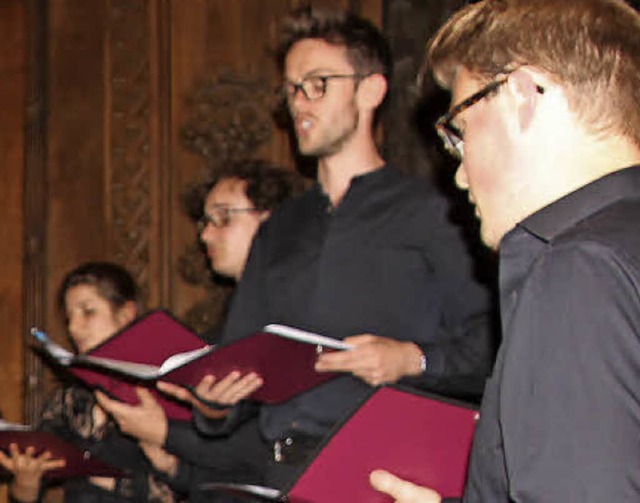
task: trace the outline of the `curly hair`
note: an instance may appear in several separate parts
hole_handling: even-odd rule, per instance
[[[194,188],[187,193],[184,201],[187,212],[192,219],[198,221],[203,215],[203,208],[205,199],[213,187],[223,180],[232,179],[243,180],[246,184],[245,191],[247,197],[253,204],[256,209],[263,211],[272,211],[285,200],[301,193],[305,187],[304,181],[297,173],[264,160],[256,159],[243,159],[230,162],[214,173],[210,179]]]

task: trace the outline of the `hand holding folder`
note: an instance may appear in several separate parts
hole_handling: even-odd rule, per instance
[[[343,425],[339,425],[311,459],[302,474],[282,491],[259,486],[227,483],[209,483],[202,486],[203,491],[228,493],[248,499],[258,498],[269,501],[287,501],[297,503],[387,503],[390,498],[374,490],[369,483],[369,474],[376,469],[384,469],[414,483],[433,488],[445,497],[460,497],[463,491],[469,452],[478,414],[475,407],[440,397],[394,386],[385,386],[375,390]]]
[[[197,355],[205,352],[209,347],[193,332],[163,311],[153,311],[146,316],[137,320],[85,354],[75,354],[54,343],[42,332],[33,328],[31,333],[39,343],[38,349],[42,350],[48,358],[60,366],[68,368],[73,375],[91,387],[103,390],[109,395],[130,404],[139,403],[135,388],[136,384],[145,384],[151,387],[158,375],[158,370],[164,362],[168,361],[161,372],[168,371],[177,365],[186,364]],[[176,419],[189,420],[191,416],[190,407],[164,396],[154,389],[150,389],[169,417]],[[180,356],[172,358],[176,353]]]
[[[442,499],[439,493],[429,488],[424,487],[399,478],[393,474],[383,470],[375,470],[370,475],[369,479],[372,487],[381,492],[390,495],[396,503],[409,503],[413,502],[428,503],[441,503]]]
[[[10,457],[12,444],[17,445],[20,452],[25,452],[29,447],[35,457],[47,452],[51,453],[50,460],[64,460],[64,465],[54,469],[44,472],[43,477],[49,479],[60,479],[85,476],[98,476],[115,477],[122,476],[121,471],[93,457],[90,452],[81,450],[72,444],[49,432],[33,430],[30,426],[12,423],[0,420],[0,450]],[[1,466],[0,472],[4,470]]]
[[[318,373],[313,368],[319,351],[349,348],[342,341],[278,325],[268,325],[263,331],[225,345],[209,346],[193,332],[165,312],[158,310],[148,314],[84,355],[76,355],[53,343],[38,330],[31,332],[40,342],[43,350],[60,365],[68,367],[73,374],[89,385],[104,390],[107,394],[131,404],[139,403],[134,386],[142,384],[153,387],[159,379],[192,390],[207,374],[222,378],[235,370],[244,375],[253,372],[261,376],[264,384],[250,398],[267,403],[276,403],[284,401],[335,376],[335,374]],[[160,402],[168,416],[177,419],[189,419],[191,409],[185,404],[168,399],[152,388],[156,399]]]

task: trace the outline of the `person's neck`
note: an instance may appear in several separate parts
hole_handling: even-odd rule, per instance
[[[332,155],[320,158],[318,161],[317,180],[335,208],[338,205],[347,191],[353,178],[368,173],[375,171],[383,166],[384,162],[372,139],[369,144],[361,145],[353,145],[344,148],[339,152]]]
[[[606,175],[634,165],[640,164],[640,148],[625,138],[611,135],[603,138],[586,137],[584,142],[575,149],[581,157],[572,163],[570,167],[579,186],[584,186]]]
[[[556,167],[547,168],[547,180],[545,198],[539,201],[536,209],[543,207],[607,175],[634,165],[640,165],[640,148],[622,137],[609,137],[602,139],[585,136],[580,144],[574,143],[572,148],[556,158]]]

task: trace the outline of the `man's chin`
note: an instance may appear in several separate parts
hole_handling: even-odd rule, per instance
[[[216,266],[212,263],[211,267],[215,274],[221,277],[236,281],[238,276],[236,272],[232,270],[232,267],[225,267],[220,265]]]
[[[299,141],[298,146],[298,150],[301,155],[309,157],[316,157],[320,155],[320,154],[317,148],[314,148],[314,146],[309,144],[310,145],[301,144]]]
[[[503,235],[499,235],[495,231],[491,229],[487,229],[486,226],[481,224],[481,228],[480,231],[481,235],[481,239],[484,245],[493,250],[497,251],[499,247]]]
[[[516,226],[512,225],[503,226],[502,228],[491,227],[487,226],[481,219],[481,223],[480,232],[482,241],[484,245],[493,250],[498,252],[502,239]]]

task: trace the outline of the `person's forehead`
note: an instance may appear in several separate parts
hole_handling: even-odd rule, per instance
[[[303,78],[309,76],[330,72],[347,72],[353,70],[348,60],[346,48],[340,45],[330,44],[323,40],[319,39],[304,39],[295,43],[288,52],[285,62],[285,74],[287,78],[294,80]]]
[[[96,301],[103,300],[96,286],[89,284],[78,284],[70,287],[65,295],[65,302],[67,305],[72,304],[78,304],[91,301]]]
[[[234,206],[239,205],[246,205],[249,201],[249,200],[246,194],[246,181],[235,178],[227,178],[221,180],[212,187],[207,196],[205,202],[205,208],[220,205]]]

